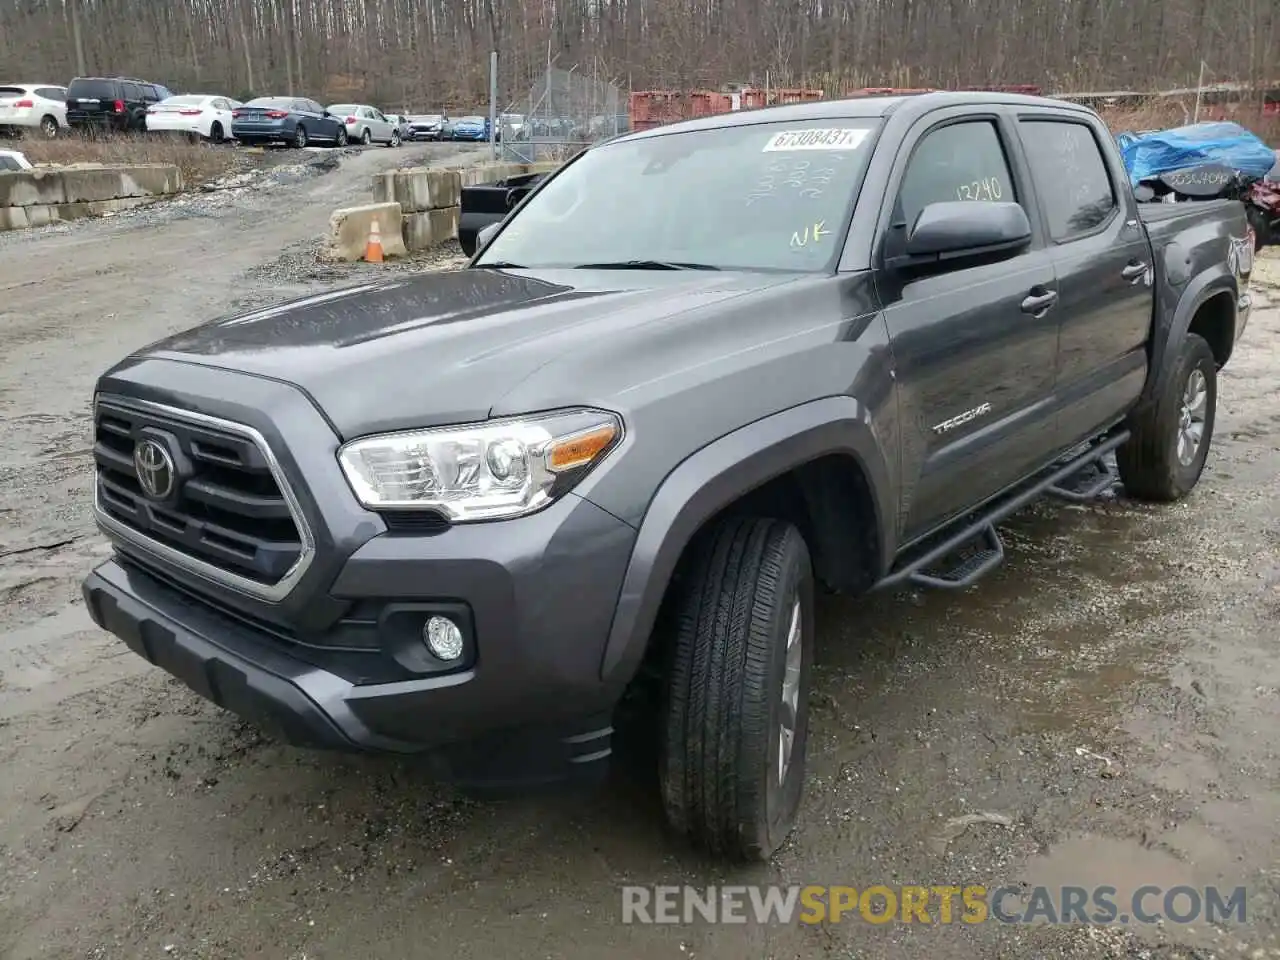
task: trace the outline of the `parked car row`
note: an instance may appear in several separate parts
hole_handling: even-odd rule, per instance
[[[0,132],[37,133],[51,139],[68,130],[89,133],[154,133],[179,134],[216,143],[235,140],[245,144],[279,143],[299,147],[315,144],[342,146],[352,143],[398,147],[405,139],[423,139],[411,136],[410,118],[386,114],[369,104],[341,103],[325,107],[310,98],[271,96],[255,98],[246,103],[218,94],[191,93],[176,95],[163,85],[134,78],[77,77],[67,86],[27,83],[0,85]]]

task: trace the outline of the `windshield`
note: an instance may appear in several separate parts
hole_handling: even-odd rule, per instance
[[[846,219],[857,195],[878,119],[861,118],[723,127],[611,143],[589,150],[535,194],[486,247],[476,266],[498,263],[547,268],[648,261],[705,265],[722,269],[817,271],[830,269]]]

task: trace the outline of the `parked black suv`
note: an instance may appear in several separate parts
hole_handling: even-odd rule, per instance
[[[67,90],[67,125],[74,130],[111,130],[125,132],[141,132],[146,130],[146,112],[148,107],[173,95],[165,86],[131,78],[78,78],[73,79]]]

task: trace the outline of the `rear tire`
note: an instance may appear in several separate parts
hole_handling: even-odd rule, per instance
[[[1127,494],[1137,499],[1159,502],[1172,502],[1183,498],[1195,487],[1203,471],[1211,443],[1216,413],[1217,365],[1208,343],[1197,334],[1188,334],[1157,399],[1130,422],[1132,436],[1117,452],[1117,466]]]
[[[300,124],[296,127],[294,136],[291,144],[297,149],[305,149],[308,144],[308,136],[304,126]]]
[[[363,132],[361,138],[361,144],[366,147],[372,145],[373,140],[371,132],[367,127]]]
[[[794,824],[803,788],[808,718],[807,699],[814,630],[814,582],[807,546],[798,530],[783,520],[733,517],[724,521],[697,542],[689,571],[674,587],[675,635],[666,674],[665,726],[660,767],[663,798],[669,824],[693,843],[727,859],[743,861],[768,859],[783,843]]]
[[[213,143],[221,143],[224,139],[224,131],[220,122],[215,121],[211,124],[209,140]]]
[[[399,131],[394,131],[388,145],[392,148],[399,148],[402,144],[402,139]]]
[[[59,126],[56,118],[51,115],[46,115],[41,119],[39,127],[41,135],[46,139],[55,139],[59,134]]]
[[[341,126],[336,136],[335,143],[336,147],[343,148],[347,146],[349,142],[349,138],[345,126]]]

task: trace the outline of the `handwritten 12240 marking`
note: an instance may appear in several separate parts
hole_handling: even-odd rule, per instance
[[[830,233],[825,227],[825,219],[793,232],[789,246],[796,248],[806,247],[810,241],[816,243],[823,237]]]

